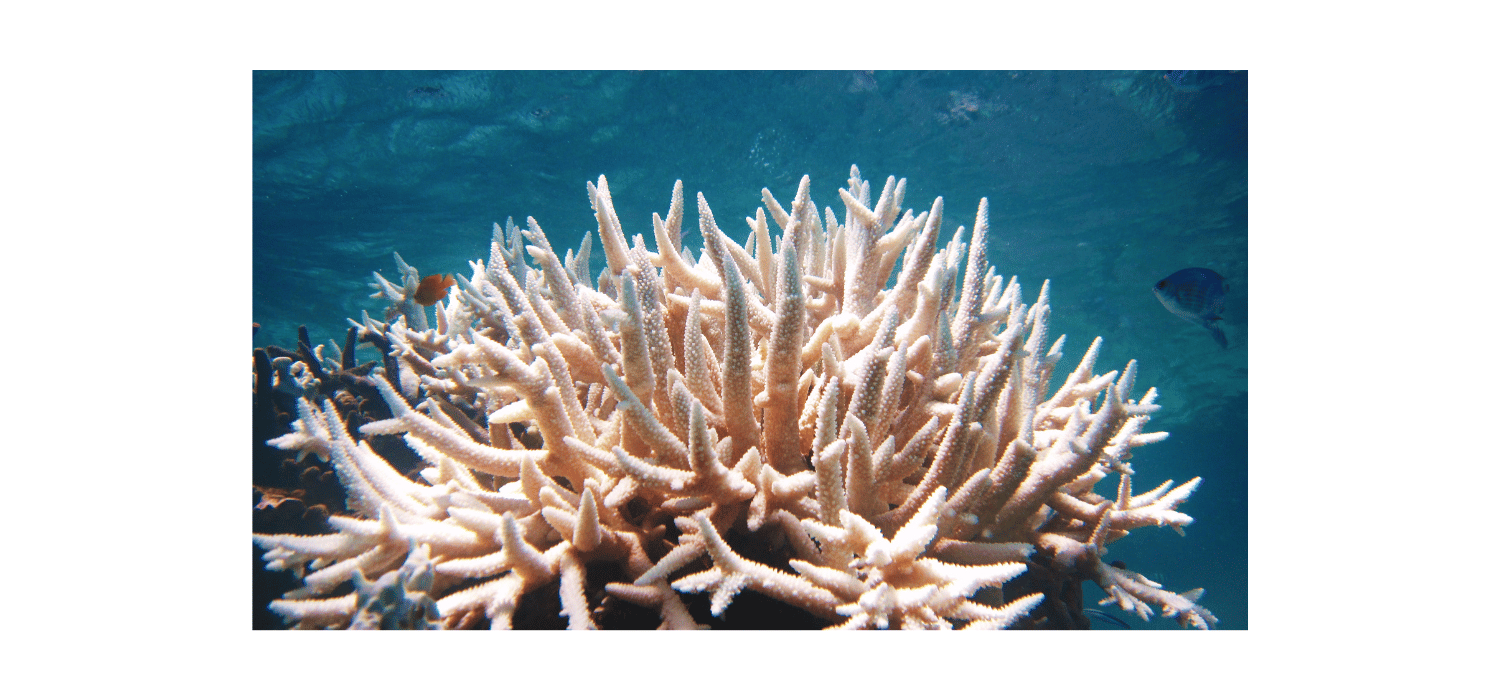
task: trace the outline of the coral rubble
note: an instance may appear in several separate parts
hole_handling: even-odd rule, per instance
[[[1118,607],[1148,619],[1154,606],[1183,624],[1207,629],[1217,620],[1196,602],[1201,589],[1178,594],[1101,558],[1107,544],[1140,526],[1186,526],[1192,518],[1176,510],[1200,480],[1134,493],[1130,452],[1167,435],[1143,430],[1156,405],[1154,388],[1133,399],[1135,365],[1096,375],[1097,339],[1055,391],[1049,391],[1064,339],[1048,344],[1048,284],[1028,306],[1014,277],[1008,283],[987,265],[988,204],[981,199],[971,235],[961,226],[942,247],[943,199],[921,214],[901,210],[906,181],[889,178],[877,198],[855,168],[841,196],[846,214],[816,210],[804,176],[788,210],[766,190],[743,245],[724,234],[701,193],[696,201],[703,246],[696,256],[682,244],[683,193],[678,181],[666,216],[653,215],[655,251],[621,230],[604,176],[588,186],[606,264],[596,279],[589,270],[591,236],[560,258],[536,221],[496,228],[490,253],[429,316],[417,300],[419,275],[398,258],[400,282],[374,277],[386,318],[356,320],[342,350],[257,353],[257,430],[275,419],[277,394],[297,416],[269,445],[297,456],[280,462],[283,481],[301,469],[302,489],[268,483],[276,469],[257,470],[258,509],[275,508],[315,490],[331,467],[344,494],[301,531],[258,518],[254,540],[269,570],[291,572],[300,583],[269,607],[294,627],[525,627],[555,613],[575,630],[646,618],[664,628],[701,628],[759,597],[831,628],[1019,628],[1088,626],[1079,599],[1082,581],[1095,581]],[[379,347],[383,361],[353,368],[356,341]]]

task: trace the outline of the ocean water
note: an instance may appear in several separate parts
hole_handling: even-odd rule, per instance
[[[396,280],[393,251],[424,274],[469,272],[468,261],[487,257],[492,223],[534,217],[560,252],[596,226],[584,183],[606,175],[626,234],[651,233],[651,212],[666,213],[674,180],[682,179],[688,201],[685,243],[698,249],[693,194],[703,192],[724,231],[741,238],[765,187],[788,204],[803,173],[811,176],[813,201],[843,214],[838,195],[854,163],[878,191],[888,174],[908,180],[904,208],[920,212],[943,196],[945,239],[961,224],[971,230],[979,198],[990,200],[989,262],[1001,275],[1018,277],[1030,304],[1044,279],[1051,281],[1051,336],[1068,335],[1059,376],[1071,370],[1096,335],[1104,339],[1096,370],[1117,369],[1136,358],[1139,388],[1157,386],[1162,407],[1148,429],[1171,431],[1171,439],[1134,451],[1137,491],[1201,476],[1204,482],[1181,510],[1196,518],[1184,538],[1169,530],[1138,530],[1112,545],[1108,555],[1174,591],[1205,587],[1202,600],[1226,629],[1248,629],[1247,384],[1248,235],[1247,72],[1163,71],[981,72],[256,72],[253,83],[254,135],[253,320],[261,325],[252,344],[296,347],[296,326],[307,325],[313,342],[343,341],[346,319],[381,310],[369,296],[372,271]],[[1183,267],[1208,267],[1226,277],[1228,350],[1217,347],[1207,331],[1172,316],[1150,292],[1154,282]],[[1133,628],[1176,627],[1172,621],[1129,619]],[[1084,596],[1103,597],[1090,583]]]

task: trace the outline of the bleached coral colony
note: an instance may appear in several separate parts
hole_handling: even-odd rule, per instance
[[[1217,620],[1196,601],[1202,589],[1177,594],[1102,558],[1105,545],[1139,526],[1186,526],[1192,519],[1176,510],[1200,480],[1134,493],[1130,451],[1167,435],[1145,431],[1156,390],[1132,399],[1136,367],[1095,375],[1099,339],[1049,394],[1064,339],[1048,344],[1048,284],[1028,306],[1015,279],[1006,282],[987,265],[987,203],[981,199],[971,235],[960,227],[942,247],[943,199],[921,214],[901,210],[906,181],[889,178],[876,199],[855,167],[841,197],[845,216],[816,210],[804,176],[788,211],[765,189],[743,245],[725,235],[701,193],[696,201],[703,248],[696,256],[682,245],[683,193],[678,181],[666,216],[653,215],[655,253],[640,234],[627,241],[603,176],[588,185],[606,265],[595,281],[589,272],[590,237],[560,258],[535,220],[496,228],[488,262],[476,262],[430,321],[415,299],[419,275],[403,263],[400,284],[376,276],[378,296],[390,304],[385,320],[352,321],[361,339],[383,350],[382,366],[357,377],[324,348],[260,367],[264,385],[299,392],[292,430],[270,444],[335,470],[348,514],[327,516],[324,535],[255,534],[268,569],[294,572],[303,583],[270,606],[296,627],[403,626],[511,628],[538,593],[553,596],[569,628],[593,628],[621,605],[653,611],[663,628],[703,627],[749,589],[841,628],[1079,627],[1081,581],[1093,580],[1122,608],[1148,618],[1154,605],[1184,625],[1208,628]],[[349,428],[357,397],[332,385],[335,374],[380,396],[379,417]],[[371,444],[398,435],[417,460],[409,479]],[[708,593],[708,615],[689,612],[696,593]]]

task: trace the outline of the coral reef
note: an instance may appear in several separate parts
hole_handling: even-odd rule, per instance
[[[1156,607],[1185,626],[1210,628],[1216,619],[1196,602],[1201,589],[1178,594],[1102,558],[1108,543],[1143,525],[1182,527],[1192,519],[1176,510],[1200,480],[1134,493],[1131,451],[1167,436],[1143,430],[1156,405],[1154,388],[1133,399],[1135,364],[1096,376],[1097,339],[1055,391],[1048,392],[1064,339],[1048,344],[1048,284],[1031,303],[987,265],[987,203],[981,199],[971,235],[961,226],[942,247],[943,199],[921,214],[901,210],[906,181],[889,178],[877,198],[853,167],[840,221],[829,207],[820,217],[804,176],[788,210],[765,190],[743,246],[723,233],[701,193],[696,201],[703,248],[696,256],[682,244],[683,193],[678,181],[666,216],[653,215],[655,251],[623,234],[604,176],[588,187],[606,264],[595,280],[589,272],[591,236],[560,258],[536,221],[496,228],[489,256],[428,312],[416,301],[420,276],[398,257],[399,283],[374,276],[386,317],[355,320],[343,348],[256,351],[256,423],[258,456],[257,513],[307,501],[286,518],[256,517],[254,541],[269,572],[291,572],[297,582],[268,608],[295,627],[531,627],[554,619],[578,630],[614,625],[704,628],[748,607],[768,626],[989,629],[1086,627],[1080,584],[1094,580],[1118,607],[1147,619]],[[355,344],[373,343],[383,360],[354,368]],[[336,476],[343,502],[328,498],[329,470]]]

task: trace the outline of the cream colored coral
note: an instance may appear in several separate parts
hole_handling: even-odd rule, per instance
[[[804,176],[788,211],[766,190],[743,246],[723,233],[703,195],[696,197],[703,248],[696,255],[682,245],[683,193],[677,182],[666,217],[653,217],[655,252],[623,235],[604,176],[588,187],[606,260],[597,282],[590,279],[586,250],[559,259],[537,222],[497,229],[488,262],[475,262],[431,323],[411,298],[414,269],[399,287],[376,277],[391,321],[350,321],[389,340],[399,377],[374,377],[393,418],[363,425],[361,433],[400,435],[427,464],[419,484],[403,478],[365,442],[354,440],[331,402],[302,401],[294,431],[272,444],[332,461],[356,515],[330,519],[339,534],[310,537],[256,535],[271,569],[314,570],[275,610],[302,626],[348,625],[353,600],[319,598],[358,571],[368,581],[400,566],[417,546],[430,553],[438,612],[449,627],[484,617],[495,627],[509,627],[524,593],[556,580],[570,628],[593,628],[585,573],[596,560],[616,563],[628,579],[608,584],[606,594],[660,610],[663,627],[697,627],[679,594],[709,591],[716,616],[746,587],[821,616],[833,627],[1005,628],[1037,608],[1041,592],[993,606],[972,598],[1021,574],[1038,548],[1066,575],[1096,580],[1123,609],[1148,614],[1152,603],[1185,623],[1207,628],[1214,620],[1192,591],[1179,595],[1099,560],[1106,544],[1138,526],[1186,526],[1192,519],[1176,510],[1198,482],[1131,495],[1131,449],[1166,436],[1141,432],[1155,406],[1153,389],[1132,400],[1135,366],[1095,376],[1098,339],[1075,370],[1048,396],[1063,338],[1047,348],[1048,285],[1028,307],[1017,282],[997,276],[987,263],[988,203],[981,199],[971,236],[961,227],[940,247],[943,199],[921,214],[900,210],[906,183],[889,177],[878,198],[852,167],[841,222],[830,208],[819,214]],[[726,541],[754,536],[785,558],[775,566],[745,559]],[[1093,488],[1111,475],[1120,480],[1109,499]]]

